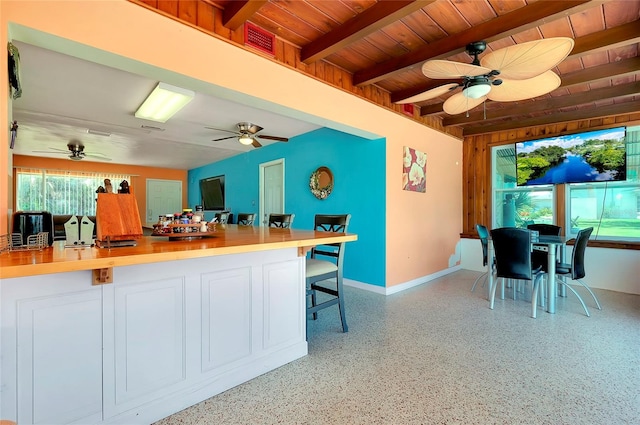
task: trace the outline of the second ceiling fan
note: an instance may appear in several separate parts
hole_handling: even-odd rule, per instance
[[[442,85],[398,102],[399,104],[420,102],[444,95],[460,87],[462,91],[454,94],[443,103],[443,110],[448,114],[453,115],[465,112],[481,104],[487,99],[503,102],[524,100],[547,94],[560,86],[560,78],[551,69],[564,60],[575,46],[573,39],[565,37],[556,37],[527,42],[496,50],[485,55],[481,60],[477,56],[486,49],[486,42],[482,41],[471,43],[466,46],[467,52],[474,60],[469,64],[443,60],[429,60],[422,65],[422,72],[430,79],[460,79],[461,81]]]
[[[251,145],[255,148],[262,147],[262,144],[256,139],[259,138],[284,142],[288,142],[288,138],[258,134],[263,128],[257,125],[247,122],[241,122],[236,125],[238,129],[237,131],[233,131],[209,127],[205,127],[209,129],[223,131],[231,133],[235,135],[211,140],[214,141],[219,141],[233,138],[237,138],[240,143],[244,145]]]

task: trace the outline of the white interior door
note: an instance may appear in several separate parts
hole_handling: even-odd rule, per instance
[[[260,165],[260,217],[262,217],[262,225],[268,226],[268,216],[272,213],[284,213],[284,159],[280,159],[261,164]]]
[[[147,179],[146,184],[146,202],[147,208],[146,223],[155,223],[160,215],[171,214],[182,211],[182,181],[169,180]]]

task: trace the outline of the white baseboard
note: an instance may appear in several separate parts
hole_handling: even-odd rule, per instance
[[[407,282],[388,287],[383,287],[366,283],[344,278],[344,285],[357,288],[384,295],[391,295],[422,284],[427,283],[431,281],[454,272],[462,269],[461,265],[456,265],[456,266],[445,269],[432,274],[417,278]]]

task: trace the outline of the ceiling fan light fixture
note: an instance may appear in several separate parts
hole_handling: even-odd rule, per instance
[[[241,144],[246,145],[250,145],[253,143],[253,139],[250,135],[244,134],[242,134],[242,135],[238,137],[238,140]]]
[[[193,91],[174,86],[159,81],[158,84],[145,100],[135,113],[135,117],[158,122],[164,123],[190,102],[194,98],[195,94]]]
[[[463,90],[463,95],[468,98],[474,99],[478,99],[488,94],[491,89],[491,84],[487,81],[470,81],[467,86]]]

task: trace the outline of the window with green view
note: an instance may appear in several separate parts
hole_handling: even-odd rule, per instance
[[[124,175],[97,173],[31,169],[16,169],[16,211],[48,211],[54,214],[96,215],[96,191],[99,186],[104,186],[104,179],[107,178],[111,180],[115,191],[122,180],[130,181],[130,176]]]

